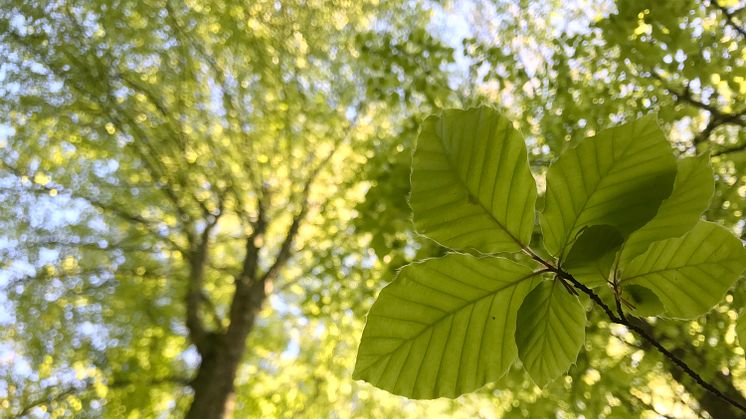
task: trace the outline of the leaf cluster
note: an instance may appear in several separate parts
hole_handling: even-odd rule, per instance
[[[404,267],[392,283],[384,288],[369,313],[358,354],[354,376],[396,394],[423,399],[458,396],[499,380],[518,359],[536,384],[542,387],[567,371],[576,360],[585,338],[588,302],[577,289],[593,290],[617,309],[620,318],[630,315],[691,319],[705,313],[718,303],[746,267],[746,253],[740,241],[722,226],[700,219],[714,191],[713,175],[707,155],[677,159],[653,115],[602,131],[577,143],[552,163],[546,175],[545,208],[537,215],[544,243],[532,247],[531,240],[535,229],[537,190],[528,162],[524,140],[508,119],[489,107],[447,111],[424,120],[413,156],[410,199],[416,230],[452,251],[444,257],[421,261]]]

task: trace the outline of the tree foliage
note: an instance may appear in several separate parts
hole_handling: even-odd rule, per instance
[[[372,306],[360,346],[355,376],[394,393],[415,398],[454,397],[500,378],[517,357],[535,383],[542,387],[569,369],[583,344],[587,319],[580,291],[605,310],[612,322],[629,326],[625,306],[636,308],[622,297],[625,288],[636,284],[641,306],[652,304],[645,299],[658,298],[667,317],[692,318],[710,311],[746,268],[746,249],[731,233],[716,224],[697,220],[707,202],[684,206],[664,205],[712,185],[710,177],[691,177],[690,162],[700,162],[700,158],[682,162],[680,174],[670,146],[654,119],[650,116],[600,132],[562,153],[547,171],[547,196],[540,220],[544,247],[540,252],[529,247],[534,208],[536,192],[522,140],[506,119],[488,107],[464,111],[450,110],[425,122],[414,152],[412,168],[412,193],[415,227],[445,244],[484,254],[521,251],[527,256],[515,262],[501,256],[479,257],[455,254],[406,266]],[[592,247],[574,253],[584,262],[572,266],[582,270],[588,265],[601,268],[579,282],[565,265],[566,256],[577,245]],[[598,253],[592,248],[605,248],[606,238],[604,234],[587,234],[591,227],[608,227],[624,239],[614,247]],[[590,287],[608,287],[613,294],[617,311],[614,315]],[[647,226],[658,234],[644,246],[635,232]],[[628,237],[642,251],[621,258]],[[674,188],[677,176],[692,184],[690,189]],[[655,228],[666,223],[685,228]],[[610,264],[599,263],[599,259],[611,260]],[[537,255],[546,252],[552,259]],[[540,281],[550,273],[551,280]]]
[[[354,317],[377,285],[360,265],[366,258],[366,242],[359,237],[340,248],[365,187],[358,173],[365,162],[394,137],[406,134],[406,122],[441,98],[446,84],[440,69],[452,53],[426,33],[416,5],[318,2],[229,4],[221,2],[12,2],[2,7],[3,90],[2,123],[7,133],[2,152],[5,237],[9,265],[3,286],[15,307],[12,325],[4,333],[17,355],[44,374],[23,374],[9,368],[15,387],[6,390],[15,415],[37,397],[54,399],[59,389],[73,388],[75,402],[91,415],[122,411],[147,416],[182,413],[204,400],[222,398],[205,409],[219,415],[247,351],[252,359],[266,359],[301,341],[281,332],[298,317],[321,318],[320,327]],[[314,393],[309,389],[289,400],[289,412],[301,405]],[[262,411],[253,401],[240,397],[235,411]],[[271,320],[271,312],[283,312],[287,306],[294,309],[285,321]],[[269,373],[279,366],[253,362]],[[68,407],[65,394],[55,406]]]
[[[621,256],[627,265],[652,242],[682,237],[701,216],[744,238],[743,212],[746,207],[744,143],[744,2],[730,0],[658,2],[652,0],[543,2],[503,0],[399,1],[262,1],[242,2],[142,0],[5,1],[0,7],[0,227],[0,416],[58,417],[184,416],[196,398],[195,380],[211,348],[239,348],[233,392],[225,406],[237,417],[431,417],[578,417],[695,416],[733,418],[740,412],[705,390],[626,326],[612,325],[601,310],[588,310],[584,345],[565,377],[551,382],[540,392],[517,362],[499,380],[455,400],[408,401],[351,378],[365,317],[375,295],[407,262],[445,256],[449,250],[415,233],[409,208],[411,155],[417,133],[427,115],[449,107],[496,106],[525,141],[526,155],[536,186],[535,208],[545,208],[548,162],[607,127],[654,112],[678,159],[671,195],[659,204],[672,216],[655,218],[627,237],[613,222],[584,228],[564,260],[568,273],[589,285],[607,271],[624,240]],[[695,294],[720,301],[712,311],[686,321],[672,320],[663,300],[641,283],[621,287],[628,314],[660,316],[635,323],[727,395],[746,404],[742,391],[746,373],[741,343],[746,289],[740,280],[724,294]],[[254,280],[272,278],[248,293],[264,297],[243,343],[218,344],[231,325],[231,308],[249,254],[257,256]],[[541,248],[539,229],[526,218],[527,227],[511,230],[533,249]],[[594,289],[605,304],[614,304],[614,295],[603,286]],[[461,211],[473,211],[466,189],[451,184],[467,204]],[[496,219],[506,222],[521,211],[510,207]],[[266,232],[256,234],[260,211],[266,216]],[[425,177],[434,186],[445,177]],[[434,217],[424,227],[448,220]],[[464,242],[459,251],[475,254]],[[487,236],[481,244],[500,244]]]

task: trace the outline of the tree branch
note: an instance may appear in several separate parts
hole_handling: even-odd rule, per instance
[[[570,273],[565,271],[559,267],[555,266],[538,256],[528,248],[524,248],[524,251],[536,261],[547,267],[548,270],[556,274],[559,278],[569,281],[576,288],[591,298],[591,300],[603,310],[611,321],[618,324],[623,325],[634,332],[654,347],[664,356],[676,365],[701,386],[719,398],[727,402],[746,414],[746,407],[731,397],[725,394],[706,381],[685,362],[670,351],[638,325],[633,323],[625,316],[618,316],[613,311],[594,291],[574,278]]]
[[[186,299],[186,324],[192,341],[200,352],[203,354],[208,344],[208,333],[201,315],[201,304],[207,297],[203,291],[203,287],[204,277],[209,256],[209,250],[210,236],[212,231],[216,225],[222,212],[222,210],[218,215],[208,219],[197,243],[192,243],[189,260],[190,271],[188,289]]]
[[[51,404],[60,400],[67,396],[78,393],[82,389],[72,386],[53,394],[51,391],[44,395],[25,404],[18,413],[12,415],[13,418],[25,418],[34,408]]]
[[[53,189],[60,193],[67,193],[70,197],[85,201],[93,207],[107,213],[111,214],[124,221],[139,225],[146,229],[148,233],[157,239],[165,241],[174,249],[185,255],[187,254],[186,249],[177,243],[171,238],[158,232],[154,221],[126,211],[124,205],[111,204],[83,194],[79,192],[69,189],[62,185],[51,186],[35,184],[30,188],[31,192],[49,194]],[[18,178],[30,177],[24,174],[21,170],[0,159],[0,168],[3,168]]]
[[[735,22],[735,14],[731,12],[725,7],[719,4],[718,0],[711,0],[711,4],[716,8],[721,11],[724,16],[726,20],[726,23],[739,33],[742,36],[746,38],[746,29],[745,29]]]
[[[341,143],[348,137],[350,132],[356,124],[357,119],[361,110],[358,109],[353,120],[347,130],[347,135],[340,136],[338,140],[334,142],[332,150],[319,163],[311,172],[304,183],[300,198],[301,205],[300,209],[293,219],[273,263],[263,276],[262,281],[270,280],[274,278],[282,267],[286,264],[290,257],[293,243],[298,233],[300,226],[308,211],[309,207],[309,197],[311,188],[319,174],[331,160],[338,150]]]
[[[711,155],[712,157],[724,155],[726,154],[738,152],[746,150],[746,143],[745,143],[731,147],[725,148],[712,152]]]
[[[44,395],[25,404],[18,413],[12,414],[12,418],[25,418],[34,408],[47,405],[59,401],[65,397],[70,395],[83,393],[89,390],[95,381],[89,379],[85,381],[82,386],[70,386],[54,394],[51,391]],[[142,380],[122,379],[116,379],[106,384],[107,387],[115,389],[125,387],[131,385],[136,385],[140,386],[144,385],[151,386],[156,385],[171,384],[183,386],[187,386],[191,383],[189,378],[177,376],[167,376]]]
[[[34,56],[54,74],[74,91],[103,109],[112,109],[106,115],[119,132],[127,132],[125,125],[129,127],[131,134],[139,140],[128,144],[133,149],[148,171],[151,178],[155,180],[164,177],[168,179],[168,170],[162,166],[158,156],[163,154],[159,148],[154,146],[150,141],[151,137],[144,132],[133,116],[120,106],[113,94],[114,88],[111,83],[112,75],[109,67],[94,53],[88,53],[94,59],[93,63],[80,60],[66,49],[61,50],[62,54],[75,65],[78,70],[86,74],[88,79],[99,88],[105,91],[105,99],[99,96],[91,95],[89,87],[67,82],[66,72],[62,70],[60,65],[50,60],[46,51],[37,50],[24,41],[23,37],[11,30],[7,33],[22,48]],[[158,188],[172,203],[179,214],[183,222],[192,221],[193,218],[181,202],[177,193],[171,188],[167,186]],[[181,187],[190,192],[191,197],[205,212],[204,203],[195,197],[184,178],[177,180]],[[85,34],[77,33],[79,39],[85,39]],[[184,232],[189,235],[193,233],[185,227]],[[72,23],[76,23],[74,16],[69,16]],[[81,47],[81,52],[88,52],[86,48]],[[145,149],[139,146],[143,145]]]
[[[290,257],[292,245],[299,230],[302,221],[305,217],[308,211],[308,199],[310,192],[311,186],[321,169],[330,159],[334,152],[332,151],[329,155],[311,174],[305,182],[301,195],[301,207],[297,214],[294,216],[290,226],[281,245],[274,262],[261,278],[261,281],[272,280],[280,269],[286,264]]]
[[[673,96],[676,101],[685,103],[706,111],[710,114],[710,118],[705,128],[699,133],[694,136],[693,143],[695,147],[701,143],[706,142],[714,130],[723,125],[734,125],[746,127],[746,109],[734,112],[725,112],[710,104],[705,103],[692,95],[688,83],[683,90],[678,90],[670,86],[665,78],[654,70],[650,72],[652,77],[658,80],[666,91]]]
[[[651,76],[659,81],[663,87],[669,94],[673,95],[676,100],[682,102],[687,103],[698,108],[705,110],[712,114],[713,116],[719,118],[725,114],[714,106],[703,102],[692,95],[689,85],[687,84],[684,90],[678,90],[670,85],[668,80],[665,79],[661,74],[654,70],[650,71]]]
[[[143,380],[123,379],[116,379],[106,385],[107,387],[114,388],[120,388],[132,385],[146,385],[150,386],[154,385],[171,384],[186,386],[190,385],[191,380],[187,377],[175,376],[167,376],[165,377],[152,378]]]
[[[623,325],[632,330],[658,350],[663,355],[676,365],[699,384],[701,386],[718,397],[746,413],[746,407],[727,395],[723,393],[706,381],[686,363],[667,349],[653,337],[648,334],[639,326],[632,323],[626,317],[620,317],[614,316],[610,309],[600,298],[596,293],[578,281],[568,273],[558,269],[558,274],[573,283],[574,286],[592,298],[594,302],[602,308],[606,312],[609,319],[618,324]]]

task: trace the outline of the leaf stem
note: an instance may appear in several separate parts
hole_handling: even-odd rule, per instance
[[[534,260],[546,267],[546,270],[554,273],[563,280],[569,281],[574,287],[590,297],[590,299],[604,311],[609,319],[614,323],[625,326],[634,332],[657,349],[663,355],[676,365],[702,387],[716,396],[735,407],[746,414],[746,406],[725,394],[706,381],[684,361],[665,348],[656,338],[647,333],[644,329],[630,321],[621,309],[621,306],[617,307],[619,311],[618,315],[604,302],[598,294],[575,278],[570,273],[563,270],[560,266],[556,266],[537,255],[533,250],[525,246],[522,250]]]

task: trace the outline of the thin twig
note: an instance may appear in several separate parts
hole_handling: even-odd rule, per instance
[[[722,392],[706,381],[685,362],[663,346],[663,345],[639,326],[629,321],[625,315],[616,315],[612,309],[602,300],[600,296],[591,289],[577,280],[569,273],[536,255],[531,249],[524,248],[525,252],[532,256],[533,259],[545,266],[559,277],[570,282],[579,290],[590,297],[606,314],[612,322],[625,326],[634,332],[653,346],[663,355],[676,365],[702,387],[721,399],[742,411],[746,414],[746,407],[734,399]]]

